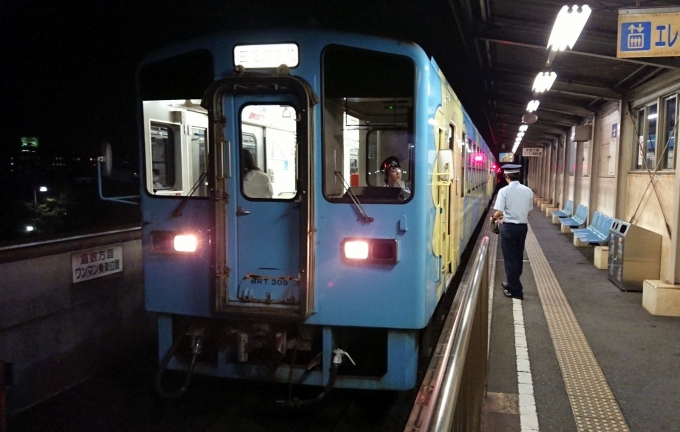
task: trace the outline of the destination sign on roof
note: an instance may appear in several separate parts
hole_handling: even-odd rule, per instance
[[[667,8],[627,9],[619,10],[618,26],[617,58],[650,57],[663,57],[680,56],[680,7]]]

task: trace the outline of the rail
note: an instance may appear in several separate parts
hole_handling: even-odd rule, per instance
[[[405,430],[408,432],[421,431],[480,431],[486,387],[488,332],[488,288],[489,268],[488,257],[489,239],[486,235],[479,244],[471,275],[464,275],[460,290],[456,293],[443,330]]]

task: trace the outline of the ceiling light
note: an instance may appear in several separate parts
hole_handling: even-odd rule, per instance
[[[537,110],[540,103],[541,102],[537,100],[533,100],[528,103],[526,111],[529,112],[533,112]]]
[[[592,10],[586,5],[582,6],[580,12],[577,5],[572,6],[574,7],[563,6],[556,19],[547,47],[555,51],[562,51],[568,48],[573,48]]]
[[[540,93],[549,90],[556,79],[556,72],[539,72],[534,82],[532,89],[533,90]]]

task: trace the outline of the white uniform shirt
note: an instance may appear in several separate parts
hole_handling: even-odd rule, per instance
[[[504,223],[524,224],[528,223],[528,214],[533,207],[533,193],[531,189],[523,185],[517,181],[513,181],[499,190],[495,204],[494,209],[503,212],[503,217]]]
[[[246,175],[244,179],[243,186],[244,194],[250,198],[272,198],[273,194],[273,188],[268,175],[262,171],[256,170],[251,170]]]

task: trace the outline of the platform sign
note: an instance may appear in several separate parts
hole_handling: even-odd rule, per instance
[[[512,163],[514,160],[514,153],[510,152],[505,152],[507,153],[499,153],[499,162],[502,163]]]
[[[652,57],[665,57],[680,56],[680,7],[666,8],[628,9],[619,10],[618,23],[618,33],[617,58]]]
[[[105,276],[123,271],[123,257],[121,245],[108,245],[100,248],[80,251],[71,255],[72,261],[72,273],[73,283],[81,282]]]
[[[525,157],[541,157],[543,154],[543,148],[541,147],[523,147],[522,156]]]

